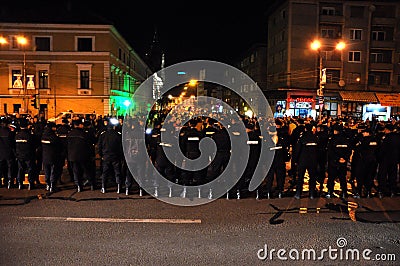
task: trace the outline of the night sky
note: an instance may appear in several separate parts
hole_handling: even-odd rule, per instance
[[[40,1],[1,1],[0,6],[4,16],[6,14],[5,7],[11,10],[23,9],[19,19],[23,21],[24,12],[29,14],[33,10],[39,9],[44,13],[43,17],[48,16],[51,23],[51,13],[70,7],[81,10],[85,13],[92,13],[112,23],[138,54],[142,57],[149,51],[155,30],[157,30],[160,45],[165,54],[166,66],[185,61],[198,59],[213,60],[231,64],[247,49],[255,42],[266,42],[266,34],[267,26],[265,13],[270,1],[241,1],[237,3],[233,1],[226,2],[205,0],[201,1],[189,1],[174,3],[170,1],[129,1],[115,0],[100,4],[103,1],[51,0],[44,0]]]

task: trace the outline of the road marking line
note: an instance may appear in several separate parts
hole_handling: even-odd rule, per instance
[[[102,218],[80,217],[20,217],[22,219],[29,220],[33,220],[56,221],[79,222],[100,222],[123,223],[160,223],[183,224],[197,224],[201,223],[201,219],[168,219],[164,218],[160,219],[138,219],[106,218]]]

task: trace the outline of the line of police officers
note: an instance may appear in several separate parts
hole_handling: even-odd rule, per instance
[[[240,198],[240,193],[245,192],[257,165],[262,141],[275,153],[271,166],[257,192],[268,198],[283,196],[286,177],[286,163],[290,162],[296,200],[301,198],[306,172],[308,173],[309,197],[313,198],[322,195],[326,177],[327,198],[334,197],[334,182],[338,179],[340,183],[341,197],[347,198],[347,173],[350,165],[351,174],[349,179],[354,197],[372,197],[371,190],[375,186],[374,179],[378,181],[377,191],[380,198],[386,195],[394,196],[397,192],[397,178],[400,159],[400,136],[396,126],[392,123],[379,124],[374,126],[360,122],[355,130],[343,126],[343,122],[338,120],[327,124],[311,120],[306,122],[300,117],[296,122],[295,128],[290,132],[288,123],[283,119],[257,119],[243,116],[250,147],[250,156],[245,170],[232,191]],[[0,133],[0,158],[3,176],[9,188],[13,187],[15,176],[19,189],[23,189],[23,182],[27,173],[29,184],[28,189],[33,189],[38,183],[38,176],[40,169],[44,170],[47,190],[56,191],[61,179],[64,165],[67,163],[69,174],[79,193],[87,183],[92,190],[96,189],[96,153],[101,157],[100,170],[101,192],[105,194],[109,178],[114,176],[118,194],[124,182],[127,196],[133,183],[133,175],[145,176],[147,173],[143,158],[136,157],[138,144],[131,143],[128,152],[133,151],[127,160],[133,160],[133,165],[138,165],[137,169],[128,169],[127,162],[124,157],[122,148],[121,121],[113,121],[105,120],[94,126],[92,121],[73,120],[72,129],[66,121],[57,126],[53,123],[37,123],[31,126],[24,118],[13,124],[2,118]],[[185,186],[205,184],[215,179],[225,170],[230,158],[231,143],[226,129],[220,121],[226,121],[231,128],[237,126],[221,114],[217,119],[201,117],[191,119],[184,126],[173,120],[163,124],[159,121],[155,122],[151,132],[146,135],[146,144],[151,161],[159,172],[171,181]],[[209,166],[198,171],[189,171],[180,169],[175,161],[170,161],[166,156],[163,149],[169,146],[161,141],[161,130],[179,133],[179,145],[184,155],[191,160],[200,157],[199,142],[205,137],[210,137],[215,141],[217,148],[216,156]],[[136,118],[129,121],[128,126],[140,128],[147,122],[143,119]],[[260,122],[267,130],[267,135],[263,137],[260,130]]]

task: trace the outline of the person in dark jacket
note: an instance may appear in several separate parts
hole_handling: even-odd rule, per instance
[[[343,127],[337,123],[332,125],[333,133],[328,142],[328,181],[327,185],[328,191],[326,198],[330,198],[333,196],[334,188],[334,182],[337,177],[340,180],[341,196],[344,200],[347,196],[347,164],[350,158],[351,152],[350,140],[342,133]]]
[[[71,130],[68,119],[62,119],[62,124],[57,127],[56,133],[58,137],[59,137],[62,144],[62,149],[60,153],[60,157],[59,164],[56,168],[56,176],[57,176],[56,180],[61,184],[63,183],[61,179],[63,170],[65,164],[67,165],[67,169],[69,176],[71,182],[74,182],[73,175],[72,166],[69,160],[68,159],[67,150],[68,152],[67,140],[67,136],[68,134]]]
[[[373,136],[370,128],[366,128],[361,131],[362,136],[356,144],[355,144],[353,156],[353,161],[355,158],[358,162],[356,165],[355,173],[357,184],[355,193],[353,198],[359,198],[364,196],[363,192],[363,188],[365,188],[365,197],[370,198],[372,185],[374,178],[377,172],[377,156],[378,140]]]
[[[386,195],[390,195],[392,198],[397,192],[397,175],[398,171],[397,169],[400,158],[400,137],[399,133],[394,131],[394,125],[388,122],[384,127],[384,135],[380,144],[378,148],[378,152],[377,156],[378,160],[378,175],[377,173],[378,181],[378,194],[380,198]]]
[[[329,138],[329,134],[327,125],[325,124],[318,124],[316,128],[316,133],[315,133],[318,139],[318,143],[317,150],[318,148],[317,167],[317,181],[319,185],[319,194],[322,195],[323,190],[326,177],[327,161],[327,146]]]
[[[83,176],[90,177],[91,185],[92,190],[94,190],[95,183],[95,179],[92,175],[91,169],[92,147],[92,140],[88,133],[84,131],[83,124],[82,120],[78,119],[73,121],[73,129],[69,132],[67,136],[68,158],[72,165],[74,180],[74,182],[77,187],[77,191],[80,192],[82,191],[83,180]]]
[[[297,142],[301,134],[301,133],[305,131],[305,122],[303,118],[299,118],[297,121],[297,125],[293,130],[290,135],[290,142],[292,150],[292,154],[296,153]],[[297,182],[297,176],[298,172],[297,165],[291,161],[291,167],[289,171],[288,172],[291,177],[290,184],[291,182],[291,187],[292,187],[296,186]]]
[[[106,131],[104,131],[100,134],[98,142],[98,151],[100,156],[102,160],[102,173],[101,177],[102,185],[101,192],[104,193],[106,192],[107,178],[114,173],[115,179],[117,186],[117,193],[120,193],[121,189],[122,180],[121,179],[121,165],[123,157],[122,138],[122,134],[116,128],[116,124],[110,123]]]
[[[318,140],[317,136],[313,132],[313,125],[309,123],[305,125],[305,132],[301,133],[296,145],[292,160],[297,166],[298,172],[298,177],[295,198],[300,199],[302,194],[304,179],[306,171],[308,171],[309,179],[309,196],[312,200],[315,196],[316,178],[317,171],[318,145]]]
[[[0,126],[0,165],[5,167],[1,170],[5,171],[1,173],[4,178],[4,184],[7,184],[8,189],[10,189],[14,182],[14,172],[15,172],[14,168],[15,164],[14,165],[15,157],[15,132],[11,131],[6,120],[2,118]]]
[[[25,173],[29,174],[28,175],[29,186],[28,189],[30,190],[34,188],[35,176],[35,160],[36,142],[34,136],[28,127],[28,121],[24,119],[21,119],[19,125],[21,130],[17,132],[15,137],[16,147],[16,157],[18,164],[18,169],[17,180],[19,189],[23,189],[23,183],[25,179]]]
[[[268,199],[272,197],[272,188],[274,177],[276,180],[276,186],[278,194],[278,198],[282,198],[283,194],[285,180],[286,174],[286,164],[290,159],[290,142],[289,135],[284,133],[283,129],[280,123],[276,122],[276,128],[272,126],[269,128],[271,136],[271,141],[266,143],[270,144],[269,149],[275,151],[274,157],[270,168],[267,174],[265,184],[266,196]]]
[[[57,168],[60,164],[61,156],[63,148],[62,143],[60,139],[56,134],[56,124],[50,121],[45,127],[41,138],[42,154],[43,166],[45,175],[46,189],[51,192],[55,192],[57,188]]]

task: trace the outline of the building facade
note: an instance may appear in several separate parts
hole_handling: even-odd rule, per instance
[[[151,70],[121,35],[113,25],[101,24],[60,24],[38,23],[0,23],[0,36],[2,40],[0,47],[0,113],[28,113],[34,115],[40,113],[47,118],[55,116],[59,113],[70,110],[79,113],[95,113],[101,115],[125,115],[128,109],[135,104],[132,100],[132,96],[139,84],[152,74]]]
[[[400,27],[400,3],[396,1],[375,1],[289,0],[287,1],[276,1],[268,13],[268,20],[267,89],[271,96],[271,104],[284,106],[286,114],[298,116],[318,116],[322,106],[322,114],[333,116],[351,116],[357,118],[371,118],[372,114],[381,119],[387,119],[390,115],[398,112],[400,103]],[[321,45],[317,50],[311,49],[310,44],[317,39]],[[336,44],[341,41],[345,43],[344,49],[340,50],[336,49]],[[317,91],[322,80],[322,95]]]

